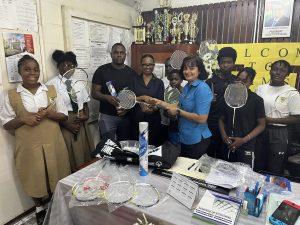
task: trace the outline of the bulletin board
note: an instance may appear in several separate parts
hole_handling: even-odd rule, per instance
[[[64,6],[62,7],[63,19],[63,26],[65,42],[65,49],[73,51],[77,57],[78,66],[85,69],[88,74],[90,82],[91,81],[94,73],[99,66],[111,62],[110,51],[113,44],[120,42],[126,47],[127,53],[125,64],[130,65],[130,48],[133,38],[129,27],[124,21],[120,20],[115,16],[110,18],[96,14],[75,10],[69,7]],[[89,102],[90,116],[91,121],[97,120],[99,112],[99,102],[91,98],[91,101]]]
[[[40,79],[42,81],[44,76],[43,76],[45,69],[44,64],[42,61],[40,43],[40,25],[38,22],[38,2],[35,0],[16,0],[12,1],[4,0],[0,0],[0,56],[1,54],[0,66],[2,66],[2,73],[0,79],[0,85],[3,85],[4,90],[10,89],[16,87],[15,83],[19,83],[22,79],[18,73],[17,67],[17,63],[19,59],[28,54],[35,58],[39,62],[41,70]]]

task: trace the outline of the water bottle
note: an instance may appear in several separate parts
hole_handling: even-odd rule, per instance
[[[148,122],[140,122],[139,125],[139,172],[140,176],[147,176],[148,174]]]

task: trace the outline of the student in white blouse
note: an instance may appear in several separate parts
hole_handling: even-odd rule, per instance
[[[47,83],[55,86],[56,90],[62,98],[69,112],[68,120],[61,122],[61,126],[63,135],[68,149],[71,168],[72,172],[74,172],[83,164],[91,160],[90,152],[94,149],[94,145],[87,125],[87,121],[89,118],[89,111],[87,103],[90,101],[89,93],[85,89],[77,93],[77,102],[73,102],[70,98],[67,89],[66,79],[61,76],[69,70],[77,67],[77,63],[76,56],[73,52],[64,52],[59,50],[55,50],[52,55],[53,60],[56,62],[59,74],[52,79],[47,82]]]
[[[16,139],[16,149],[14,153],[16,168],[25,193],[32,197],[36,205],[36,210],[37,224],[42,224],[45,211],[43,207],[42,198],[53,192],[58,181],[70,174],[70,168],[67,149],[58,123],[67,118],[68,112],[60,95],[57,95],[54,87],[45,85],[38,82],[40,72],[39,65],[35,59],[28,55],[24,55],[18,62],[18,70],[23,82],[15,89],[9,90],[4,96],[4,102],[0,118],[5,129],[14,131]]]

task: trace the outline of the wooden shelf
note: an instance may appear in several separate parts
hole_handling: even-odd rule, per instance
[[[144,44],[132,44],[131,47],[131,64],[132,68],[140,74],[141,72],[141,64],[140,62],[142,55],[147,54],[152,54],[155,60],[155,63],[164,63],[172,54],[175,50],[182,50],[186,52],[188,54],[195,54],[200,46],[196,44],[148,44],[150,45]]]

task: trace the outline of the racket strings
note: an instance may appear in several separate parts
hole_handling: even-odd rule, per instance
[[[149,207],[154,205],[158,203],[160,198],[160,195],[157,189],[153,186],[149,184],[144,183],[140,183],[135,185],[135,194],[132,200],[130,201],[134,204],[139,207]]]
[[[239,108],[245,105],[247,101],[248,95],[247,89],[246,86],[240,83],[233,83],[235,84],[230,84],[226,89],[224,96],[225,101],[227,105],[233,108]]]
[[[120,107],[127,109],[129,109],[133,108],[136,102],[136,96],[133,91],[127,90],[124,90],[120,91],[117,97],[118,98]]]
[[[170,64],[173,69],[180,69],[182,65],[184,58],[188,56],[187,53],[181,50],[177,50],[171,55],[170,60]]]
[[[74,68],[69,70],[61,77],[66,79],[61,79],[61,82],[65,85],[69,96],[71,100],[71,104],[76,103],[78,103],[78,94],[83,93],[84,91],[89,95],[90,90],[89,92],[88,76],[87,72],[84,69],[80,68]]]
[[[108,203],[117,204],[122,204],[127,202],[131,200],[134,194],[134,186],[128,181],[119,181],[109,184],[108,188],[106,190],[105,188],[104,194],[108,202]]]
[[[165,91],[164,96],[164,101],[170,104],[178,104],[179,102],[179,98],[181,93],[180,92],[177,88],[169,88],[168,90],[168,87]]]

